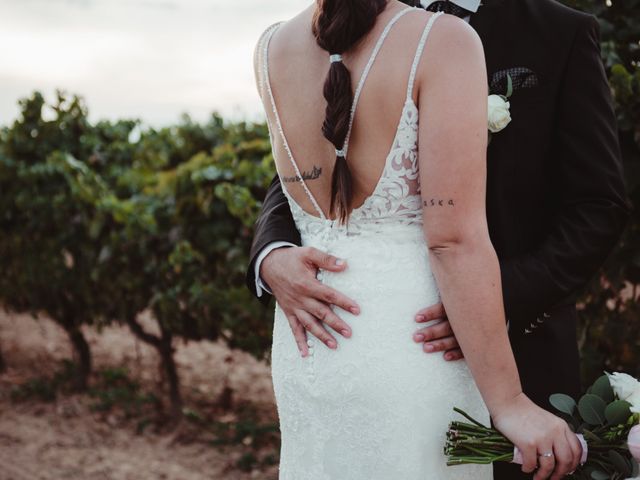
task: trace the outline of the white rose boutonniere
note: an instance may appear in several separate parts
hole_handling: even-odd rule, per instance
[[[488,96],[488,121],[489,131],[493,133],[497,133],[504,129],[512,120],[510,113],[510,103],[501,96],[499,95],[493,94]]]
[[[503,130],[512,120],[510,109],[510,103],[508,100],[513,92],[513,84],[511,76],[507,74],[507,90],[506,95],[492,94],[488,95],[488,128],[490,133],[497,133]]]

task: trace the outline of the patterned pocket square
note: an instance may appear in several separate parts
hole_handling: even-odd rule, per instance
[[[514,67],[502,70],[501,70],[494,73],[491,78],[490,85],[490,93],[494,94],[505,95],[508,89],[508,77],[511,77],[513,91],[529,88],[533,88],[539,86],[539,79],[535,72],[525,67]]]

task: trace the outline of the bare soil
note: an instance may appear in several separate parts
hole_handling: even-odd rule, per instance
[[[73,358],[65,333],[53,321],[22,315],[10,315],[0,311],[0,345],[8,366],[7,372],[0,374],[0,480],[149,480],[276,479],[278,450],[277,417],[269,367],[243,352],[230,350],[221,343],[199,342],[178,345],[176,355],[186,407],[191,414],[177,426],[160,420],[167,409],[165,401],[146,404],[132,414],[126,412],[128,404],[116,401],[112,408],[100,409],[95,407],[106,394],[100,390],[100,372],[125,368],[129,378],[140,384],[140,395],[154,392],[162,401],[164,387],[156,353],[150,348],[136,340],[126,327],[108,327],[99,332],[93,328],[83,330],[92,348],[95,373],[90,382],[97,394],[78,394],[63,389],[51,400],[15,395],[36,379],[51,379],[60,371],[63,360]],[[271,433],[257,434],[250,426],[272,425]],[[147,317],[144,324],[151,330],[154,322]],[[238,424],[249,425],[249,430],[235,428]],[[220,446],[220,438],[228,441]]]

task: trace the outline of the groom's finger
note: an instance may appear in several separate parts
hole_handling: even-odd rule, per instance
[[[307,262],[318,268],[335,272],[339,272],[345,270],[347,265],[345,260],[341,259],[322,251],[312,247],[305,247],[304,255]]]
[[[295,339],[297,345],[302,357],[308,356],[308,351],[307,338],[306,331],[303,326],[300,322],[295,315],[286,315],[287,319],[289,323]]]
[[[329,305],[334,305],[355,315],[360,315],[360,310],[358,304],[345,295],[334,289],[318,281],[312,288],[315,290],[311,296],[316,298]]]
[[[317,319],[348,339],[352,334],[351,329],[348,324],[335,314],[331,308],[326,304],[315,300],[311,300],[305,305],[305,309]]]
[[[433,320],[442,319],[446,319],[447,317],[446,312],[442,303],[438,303],[440,304],[433,305],[427,308],[421,310],[416,314],[415,318],[416,322],[425,322]]]
[[[444,352],[458,347],[458,343],[454,336],[446,337],[442,339],[435,341],[425,342],[423,345],[423,350],[427,353]]]
[[[464,354],[460,348],[456,348],[446,352],[444,355],[445,360],[448,361],[455,361],[460,360],[464,358]]]
[[[337,342],[335,338],[322,326],[318,320],[313,317],[307,312],[303,310],[298,310],[294,313],[308,332],[312,334],[325,344],[328,348],[337,349]]]
[[[443,321],[436,324],[431,325],[418,329],[414,335],[414,340],[418,342],[423,341],[437,340],[443,338],[448,337],[454,335],[450,323],[447,321]]]

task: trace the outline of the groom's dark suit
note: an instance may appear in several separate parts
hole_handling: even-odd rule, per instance
[[[599,27],[595,17],[568,8],[552,0],[486,0],[470,21],[483,41],[492,93],[506,94],[508,72],[516,88],[510,98],[512,121],[503,131],[494,134],[488,150],[487,212],[491,238],[500,259],[505,304],[511,340],[525,391],[537,404],[549,409],[548,396],[558,391],[577,397],[580,390],[576,328],[575,294],[595,273],[616,243],[628,217],[629,207],[624,186],[614,110],[599,50]],[[254,263],[259,252],[271,242],[284,241],[300,244],[300,239],[277,176],[269,189],[258,223],[247,276],[248,288],[255,290]],[[522,478],[518,467],[507,465],[496,468],[496,478],[507,480]]]

